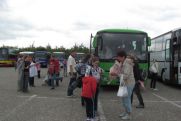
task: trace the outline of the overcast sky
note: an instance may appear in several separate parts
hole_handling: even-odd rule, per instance
[[[72,47],[75,43],[80,45],[81,43],[89,47],[89,41],[91,32],[94,36],[98,30],[109,28],[126,28],[139,29],[147,32],[151,38],[168,31],[177,28],[181,27],[181,3],[177,0],[173,0],[169,1],[165,0],[124,0],[0,0],[0,46],[5,45],[22,47],[26,47],[34,42],[35,46],[45,46],[49,44],[53,47],[58,46],[58,47],[63,46],[66,48]]]

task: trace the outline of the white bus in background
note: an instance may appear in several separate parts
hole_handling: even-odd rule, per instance
[[[173,30],[163,34],[156,37],[151,40],[151,45],[149,49],[150,53],[150,64],[152,64],[152,60],[155,59],[157,60],[159,67],[159,72],[158,76],[162,79],[163,82],[173,84],[181,84],[181,28]]]
[[[80,61],[82,61],[85,56],[85,53],[77,52],[76,55],[75,59],[77,63]]]
[[[65,52],[53,52],[52,55],[57,58],[58,58],[60,62],[63,62],[65,58]]]
[[[19,56],[20,55],[24,56],[25,55],[29,56],[34,57],[34,52],[28,51],[21,51],[23,52],[19,52]]]

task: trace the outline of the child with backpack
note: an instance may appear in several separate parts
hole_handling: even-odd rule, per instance
[[[101,75],[104,71],[103,69],[99,67],[99,58],[98,57],[94,57],[92,60],[92,68],[91,73],[92,71],[92,76],[96,78],[97,86],[95,95],[94,100],[94,110],[96,118],[99,118],[97,117],[98,115],[98,110],[97,112],[98,106],[98,101],[99,89],[100,85]]]
[[[59,65],[60,67],[59,63],[58,59],[57,59],[52,56],[50,59],[49,67],[48,68],[48,72],[51,83],[52,88],[50,89],[54,89],[55,88],[54,84],[54,80],[56,80],[56,81],[57,86],[59,85],[59,82],[57,82],[58,81],[60,80],[57,80],[57,78],[59,75],[60,68]]]
[[[86,106],[86,114],[87,118],[86,121],[90,121],[94,120],[95,115],[94,112],[94,97],[96,92],[97,84],[96,78],[92,76],[91,72],[90,74],[82,78],[82,82],[83,84],[82,89],[82,93],[81,95],[84,99]]]

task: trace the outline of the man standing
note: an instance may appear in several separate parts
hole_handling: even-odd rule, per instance
[[[68,87],[67,96],[69,97],[73,96],[73,91],[74,89],[73,84],[75,83],[76,79],[76,72],[75,68],[76,64],[75,60],[76,52],[74,51],[73,50],[68,58],[67,65],[67,72],[69,73],[70,77],[70,81]]]

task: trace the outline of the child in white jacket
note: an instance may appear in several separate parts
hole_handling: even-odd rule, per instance
[[[31,58],[31,61],[29,62],[31,62],[29,70],[29,86],[34,87],[35,87],[34,82],[34,77],[37,76],[37,70],[36,65]]]

